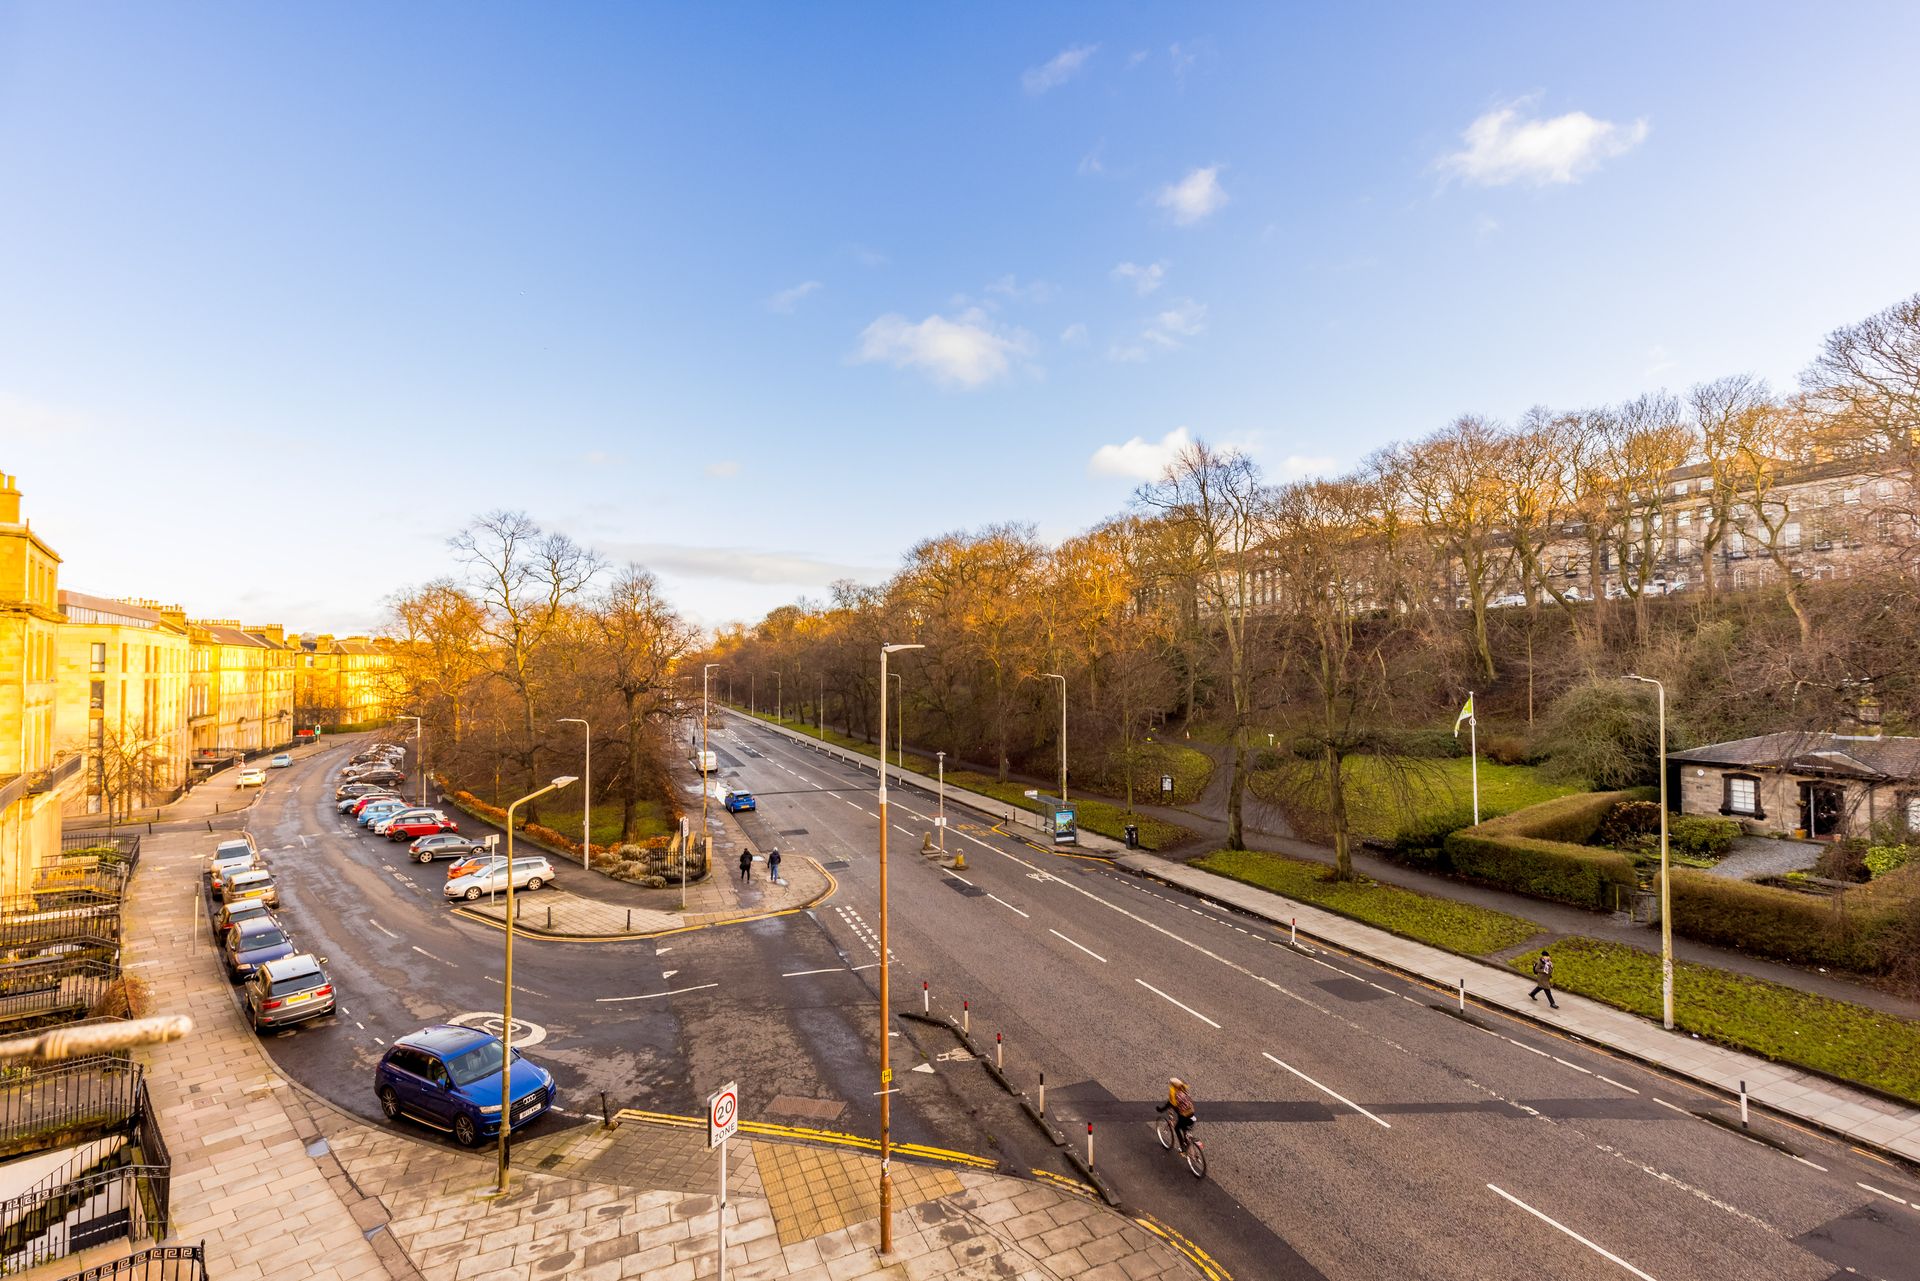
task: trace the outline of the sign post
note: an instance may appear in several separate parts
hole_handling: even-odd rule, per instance
[[[1161,777],[1161,791],[1164,798],[1170,799],[1172,795],[1174,782],[1172,774],[1163,774]]]
[[[719,1147],[719,1193],[716,1217],[716,1231],[718,1246],[718,1281],[726,1281],[726,1245],[725,1214],[727,1206],[727,1141],[738,1131],[738,1083],[730,1082],[708,1098],[709,1148]]]

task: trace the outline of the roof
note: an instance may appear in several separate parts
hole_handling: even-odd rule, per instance
[[[400,1038],[394,1044],[431,1050],[443,1054],[458,1052],[481,1042],[499,1039],[493,1035],[478,1029],[448,1024],[430,1026]]]
[[[1716,744],[1669,754],[1672,760],[1703,764],[1775,768],[1807,773],[1827,773],[1866,778],[1920,779],[1920,738],[1891,736],[1871,737],[1814,732],[1786,731]]]
[[[128,602],[62,589],[57,594],[62,611],[71,623],[121,625],[176,631],[181,630],[156,610]]]
[[[268,643],[246,632],[235,625],[228,625],[224,623],[196,622],[192,626],[202,631],[214,642],[225,645],[253,648],[271,648]]]
[[[325,973],[314,955],[310,953],[298,953],[268,961],[263,967],[272,981],[277,981],[300,976],[310,973]]]

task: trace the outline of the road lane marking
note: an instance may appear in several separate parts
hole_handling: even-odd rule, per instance
[[[1488,1182],[1487,1188],[1629,1272],[1645,1281],[1657,1281],[1651,1275],[1638,1268],[1495,1185]]]
[[[1587,1075],[1595,1075],[1591,1070],[1556,1056],[1550,1056],[1556,1062]]]
[[[1792,1158],[1800,1163],[1823,1173],[1828,1172],[1827,1167],[1821,1166],[1803,1157],[1795,1155]]]
[[[988,896],[1024,918],[1030,917],[1028,913],[1014,906],[998,896],[989,892]]]
[[[953,871],[947,869],[946,874],[954,879],[958,880],[967,885],[973,886],[973,882]]]
[[[849,967],[849,972],[859,972],[869,969],[878,968],[878,961],[864,965]],[[889,950],[889,957],[893,956],[890,948]]]
[[[1101,956],[1056,930],[1049,929],[1049,932],[1102,963],[1107,963],[1107,959]]]
[[[1389,1124],[1376,1115],[1269,1053],[1263,1051],[1263,1057],[1286,1070],[1384,1128],[1392,1128]]]
[[[1693,1114],[1686,1109],[1656,1097],[1652,1097],[1652,1101],[1660,1105],[1687,1117],[1692,1118]]]
[[[795,977],[815,975],[827,973],[835,973],[846,972],[846,967],[836,966],[802,971],[782,973],[782,977]]]
[[[1863,1182],[1857,1182],[1857,1186],[1869,1192],[1905,1206],[1912,1204],[1905,1199]]]
[[[1135,979],[1136,983],[1159,996],[1216,1029],[1220,1029],[1221,1025],[1217,1022],[1193,1009],[1164,992],[1143,980]]]
[[[387,929],[378,922],[368,917],[368,923],[381,932],[391,938],[397,939],[399,936],[395,933]]]
[[[1641,1092],[1635,1088],[1614,1080],[1606,1076],[1596,1074],[1597,1079],[1624,1090],[1637,1095]]]
[[[522,985],[516,985],[516,991],[541,999],[551,999],[544,994]],[[488,975],[486,980],[504,986],[502,980],[496,976]]]
[[[649,999],[707,989],[719,986],[717,982],[704,984],[656,993],[607,998],[596,998],[597,1003],[614,1003]]]
[[[443,964],[451,964],[434,955],[415,945],[412,948],[415,952]]]

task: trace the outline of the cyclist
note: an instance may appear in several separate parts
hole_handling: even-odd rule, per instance
[[[1159,1105],[1156,1110],[1163,1113],[1171,1110],[1175,1113],[1174,1128],[1179,1148],[1184,1153],[1188,1145],[1187,1135],[1194,1125],[1197,1118],[1195,1105],[1188,1084],[1178,1076],[1169,1077],[1167,1101]]]

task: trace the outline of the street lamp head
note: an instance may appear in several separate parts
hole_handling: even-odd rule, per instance
[[[572,784],[577,781],[577,776],[559,776],[554,779],[551,786],[556,789],[562,789]]]
[[[882,652],[889,654],[905,650],[915,650],[927,648],[924,643],[891,643],[882,645]]]
[[[724,665],[718,662],[714,662],[712,663],[703,664],[703,672],[713,670],[711,669]]]

